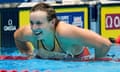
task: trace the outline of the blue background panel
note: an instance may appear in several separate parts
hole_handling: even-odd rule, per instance
[[[80,27],[84,28],[84,12],[66,12],[64,13],[57,13],[57,16],[60,20],[70,24],[79,26]]]
[[[6,9],[2,11],[1,14],[1,40],[2,44],[1,42],[1,47],[15,47],[14,39],[13,36],[14,32],[18,27],[18,21],[19,23],[18,18],[18,11],[14,9]]]

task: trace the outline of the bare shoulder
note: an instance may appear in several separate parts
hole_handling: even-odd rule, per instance
[[[24,37],[32,35],[32,30],[31,32],[30,26],[27,26],[19,28],[14,32],[14,38],[16,39],[23,40],[24,38]]]
[[[57,31],[60,35],[70,37],[70,36],[73,37],[77,37],[80,32],[85,30],[81,28],[73,25],[62,22],[61,21],[58,25],[56,31],[57,29]]]

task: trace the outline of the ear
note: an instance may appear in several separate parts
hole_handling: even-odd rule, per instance
[[[51,22],[53,29],[55,26],[56,20],[54,19],[52,19]]]
[[[52,24],[55,25],[56,21],[55,19],[52,19]]]

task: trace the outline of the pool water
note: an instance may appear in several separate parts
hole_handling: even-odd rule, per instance
[[[76,62],[68,61],[70,62],[61,61],[51,60],[35,59],[31,59],[29,60],[0,60],[0,69],[12,70],[16,70],[20,72],[23,70],[28,70],[29,72],[33,72],[34,70],[38,70],[40,72],[119,72],[120,70],[120,62],[108,61],[99,61],[83,62]],[[3,55],[21,55],[16,48],[0,48],[3,50],[1,50]],[[6,50],[8,51],[10,52],[6,52]],[[93,52],[93,50],[90,51]],[[115,48],[117,48],[116,46]]]

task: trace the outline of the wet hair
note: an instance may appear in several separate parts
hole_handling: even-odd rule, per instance
[[[53,19],[54,19],[58,20],[57,19],[56,13],[54,8],[48,4],[44,3],[38,3],[38,4],[33,7],[32,7],[30,12],[38,11],[41,10],[39,11],[43,11],[47,12],[48,17],[47,17],[49,22],[50,21]]]

